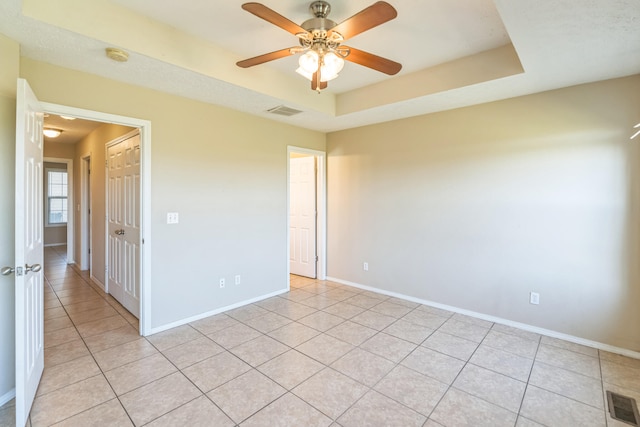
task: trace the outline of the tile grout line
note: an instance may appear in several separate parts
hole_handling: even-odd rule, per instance
[[[431,417],[444,398],[451,389],[454,388],[453,385],[464,369],[470,362],[471,359],[480,347],[482,343],[485,339],[488,332],[478,344],[471,355],[470,355],[468,359],[464,364],[456,376],[451,382],[448,386],[446,391],[442,395],[441,397],[435,405],[429,415],[428,419],[431,419]],[[443,325],[437,328],[434,332],[438,331]],[[516,421],[517,419],[517,413],[516,415]],[[490,401],[489,403],[493,404]]]
[[[535,365],[538,352],[542,343],[542,337],[540,336],[538,340],[531,368],[529,374],[525,383],[525,387],[519,407],[516,420],[516,424],[520,416],[528,388],[529,388],[531,376]]]
[[[395,361],[395,366],[379,379],[376,383],[371,386],[364,384],[358,380],[346,374],[339,371],[336,371],[358,383],[363,385],[369,389],[364,393],[357,399],[334,420],[335,422],[352,408],[366,396],[370,392],[374,392],[380,394],[385,397],[401,405],[411,411],[425,417],[427,421],[430,417],[420,413],[414,409],[407,406],[403,403],[398,401],[375,390],[375,386],[385,379],[393,370],[399,366],[405,366],[400,364],[408,357],[426,341],[435,331],[435,330],[422,340],[420,344],[417,344],[416,348],[413,350],[399,361],[396,363]],[[360,348],[360,344],[336,360],[338,360],[350,353],[357,348],[359,348],[364,351],[368,351]],[[398,321],[405,316],[398,318],[393,322],[389,325],[382,329],[384,329],[398,322]],[[413,308],[408,314],[418,309],[419,306]],[[382,303],[387,300],[383,300],[378,304],[370,308],[372,308]],[[376,335],[382,333],[382,330],[378,330]],[[425,375],[424,374],[414,371],[421,375]],[[365,311],[369,311],[371,309],[365,309]],[[327,365],[327,369],[332,367]],[[413,370],[407,367],[407,369]],[[363,325],[359,324],[362,326],[367,326]],[[387,359],[383,357],[386,361]],[[395,338],[402,339],[397,337]],[[430,378],[432,377],[426,376]]]

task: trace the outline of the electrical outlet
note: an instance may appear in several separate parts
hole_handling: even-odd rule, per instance
[[[178,224],[179,222],[179,214],[176,212],[170,212],[168,213],[167,214],[167,224]]]
[[[224,288],[225,286],[225,280],[224,278],[220,278],[219,283],[220,288]]]
[[[364,262],[363,265],[363,269],[364,271],[368,271],[369,270],[369,266],[368,262]]]
[[[241,277],[240,275],[236,275],[235,278],[235,285],[240,285],[241,283]]]
[[[538,305],[540,296],[539,293],[534,292],[530,292],[530,304]]]

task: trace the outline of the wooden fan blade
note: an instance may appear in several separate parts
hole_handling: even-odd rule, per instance
[[[390,75],[395,75],[401,70],[402,66],[401,64],[379,56],[360,50],[351,47],[347,47],[350,51],[349,55],[344,58],[345,60],[359,64],[364,66],[384,73]]]
[[[290,51],[295,48],[287,48],[254,57],[237,62],[236,65],[243,68],[247,68],[267,62],[278,59],[286,57],[295,54]]]
[[[332,33],[337,32],[346,40],[354,36],[393,19],[397,16],[397,11],[389,4],[383,1],[379,1],[368,7],[334,27],[328,32],[330,37]]]
[[[253,2],[242,4],[242,8],[258,17],[267,21],[289,32],[294,35],[301,33],[307,33],[307,31],[303,28],[269,8],[259,3]]]

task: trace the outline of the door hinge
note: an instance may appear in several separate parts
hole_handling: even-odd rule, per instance
[[[90,247],[88,250],[88,254],[91,254],[91,250]]]
[[[15,275],[18,276],[22,276],[23,274],[23,267],[16,267],[15,270]]]
[[[105,160],[105,167],[108,167],[108,160]]]
[[[316,255],[315,259],[317,263],[319,261],[319,257]]]

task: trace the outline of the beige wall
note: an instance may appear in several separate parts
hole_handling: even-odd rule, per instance
[[[46,225],[43,233],[44,241],[44,246],[55,246],[66,245],[67,239],[67,226],[46,227]]]
[[[633,125],[640,120],[640,76],[590,84],[425,116],[328,134],[328,276],[621,347],[640,352],[640,285],[638,281],[639,155],[638,142],[629,140]],[[540,306],[528,304],[529,291],[540,292]],[[369,272],[363,271],[363,262],[369,262]]]
[[[0,267],[14,266],[14,247],[15,243],[14,228],[15,144],[15,124],[16,120],[15,111],[16,105],[15,101],[19,62],[19,44],[5,37],[0,35],[0,165]],[[5,400],[15,387],[15,371],[14,298],[14,276],[0,276],[0,404]]]
[[[75,159],[76,144],[62,143],[58,143],[45,139],[44,147],[43,152],[44,157],[56,158],[71,159]]]
[[[82,188],[81,181],[82,167],[81,169],[82,159],[91,156],[91,173],[90,184],[92,221],[91,276],[105,286],[105,223],[104,219],[106,214],[105,207],[105,191],[106,185],[105,178],[106,174],[105,167],[105,145],[109,142],[130,132],[135,129],[129,127],[112,124],[104,124],[94,130],[76,145],[76,155],[74,163],[74,200],[76,205],[81,203],[81,194]],[[75,261],[79,265],[81,257],[81,219],[79,213],[75,220],[74,236],[75,240]]]
[[[20,75],[27,79],[40,99],[48,102],[150,120],[152,124],[151,169],[151,238],[146,247],[151,251],[152,327],[156,328],[193,316],[253,298],[286,289],[288,283],[286,226],[287,212],[286,196],[287,144],[320,150],[325,150],[325,134],[294,127],[223,108],[122,83],[22,58]],[[217,279],[225,276],[229,284],[236,273],[242,275],[242,285],[219,288]],[[166,225],[166,212],[180,212],[180,225]]]

